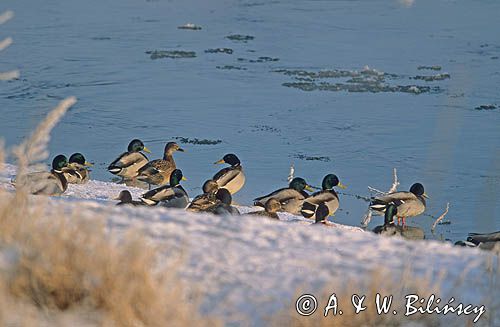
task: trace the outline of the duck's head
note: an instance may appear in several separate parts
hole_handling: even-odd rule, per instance
[[[70,156],[69,161],[70,164],[75,163],[84,166],[92,166],[93,164],[89,162],[88,163],[82,153],[75,153]]]
[[[414,183],[411,187],[409,191],[417,196],[422,196],[426,198],[429,198],[427,194],[425,193],[424,186],[420,183]]]
[[[119,193],[118,197],[114,198],[114,200],[118,200],[122,202],[123,203],[132,203],[132,197],[131,193],[127,190],[123,190]]]
[[[231,153],[232,154],[227,154],[221,159],[215,162],[214,164],[221,164],[226,163],[232,166],[237,166],[241,164],[240,160],[239,159],[236,155]]]
[[[202,189],[205,194],[215,194],[219,188],[218,183],[211,179],[209,180],[207,180],[203,185]]]
[[[289,187],[290,188],[294,189],[300,192],[302,192],[304,189],[312,192],[314,189],[309,185],[306,182],[303,178],[297,177],[290,182]]]
[[[176,169],[171,173],[170,178],[170,186],[175,186],[179,185],[181,180],[187,180],[183,175],[182,171],[180,169]]]
[[[58,155],[53,159],[52,164],[52,168],[55,172],[60,173],[62,172],[62,169],[68,165],[68,161],[65,155]]]
[[[135,152],[144,151],[148,153],[152,152],[146,147],[145,146],[142,141],[138,139],[135,139],[131,141],[128,146],[128,151],[131,152]]]
[[[176,151],[184,152],[185,150],[180,147],[176,142],[169,142],[165,145],[164,152],[166,154],[171,154]]]
[[[386,208],[384,218],[384,225],[393,225],[394,223],[394,217],[397,213],[398,210],[397,209],[396,205],[392,204],[389,204]]]
[[[226,205],[230,205],[232,201],[232,197],[230,192],[226,189],[225,188],[220,188],[217,192],[216,194],[216,198]]]
[[[329,214],[329,208],[323,203],[321,203],[316,209],[315,219],[315,223],[319,223],[326,220]]]
[[[265,211],[269,213],[274,213],[278,212],[281,208],[281,204],[278,200],[274,198],[270,198],[270,199],[266,201],[265,206]]]
[[[341,183],[338,178],[335,174],[329,174],[325,176],[322,182],[322,189],[324,190],[328,190],[332,189],[337,186],[342,189],[348,188],[347,187],[347,186]]]

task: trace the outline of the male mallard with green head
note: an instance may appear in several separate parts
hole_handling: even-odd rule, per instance
[[[213,164],[221,164],[225,163],[230,165],[230,167],[223,168],[213,176],[213,180],[217,182],[219,188],[224,188],[228,190],[231,194],[234,194],[240,190],[243,186],[245,182],[245,175],[239,159],[235,154],[227,154],[222,158]]]
[[[332,215],[338,210],[339,206],[339,199],[334,187],[338,187],[344,189],[347,187],[341,183],[338,178],[335,174],[329,174],[324,177],[322,184],[322,190],[314,193],[308,197],[304,202],[301,211],[302,215],[307,218],[315,219],[316,210],[320,204],[325,204],[328,209],[328,216]]]
[[[177,151],[184,152],[184,150],[175,142],[168,142],[164,149],[164,154],[163,159],[159,159],[153,160],[149,162],[141,168],[139,170],[137,179],[146,182],[151,185],[163,185],[169,182],[171,173],[176,169],[176,165],[173,157],[173,153]]]
[[[29,193],[39,195],[39,194],[46,195],[60,195],[66,191],[68,184],[63,172],[63,170],[68,164],[67,158],[63,155],[57,155],[52,162],[52,168],[50,172],[35,172],[20,176],[13,182],[16,186],[21,186],[26,188]]]
[[[181,170],[175,169],[170,176],[170,183],[168,184],[149,191],[142,195],[141,199],[145,204],[150,205],[156,205],[159,203],[163,206],[173,208],[180,208],[185,209],[189,202],[189,198],[186,191],[184,189],[180,184],[180,180],[187,180],[183,175]]]
[[[273,192],[267,195],[254,199],[254,205],[264,207],[266,203],[270,198],[274,198],[280,202],[281,206],[280,211],[288,212],[296,215],[300,215],[300,211],[303,203],[305,199],[309,196],[304,190],[313,191],[312,187],[305,182],[304,178],[296,177],[290,182],[289,187],[280,189]]]
[[[108,166],[108,171],[115,175],[122,177],[124,179],[131,179],[135,178],[138,174],[138,170],[148,163],[148,158],[140,151],[144,151],[150,154],[150,150],[146,147],[142,141],[138,139],[134,139],[129,143],[128,147],[127,152],[123,153]]]
[[[81,184],[86,183],[89,179],[89,171],[87,167],[93,166],[92,164],[86,161],[84,156],[80,153],[75,153],[70,156],[68,166],[62,170],[67,181],[72,184]]]
[[[377,213],[382,214],[384,213],[388,204],[394,204],[397,208],[398,226],[401,220],[403,225],[405,225],[407,217],[413,217],[422,214],[426,208],[426,203],[425,198],[429,198],[425,192],[423,185],[419,183],[414,183],[411,187],[409,192],[403,191],[391,193],[383,196],[373,198],[370,204],[370,208]]]

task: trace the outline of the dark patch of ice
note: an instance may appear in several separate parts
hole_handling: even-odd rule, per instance
[[[249,35],[234,34],[232,35],[226,36],[226,38],[233,41],[242,42],[246,43],[247,42],[251,40],[255,40],[253,39],[256,37]]]
[[[330,157],[324,156],[310,156],[302,154],[296,154],[292,156],[292,157],[297,159],[309,161],[316,161],[329,162],[331,161]]]
[[[230,65],[226,65],[222,66],[216,66],[217,69],[226,70],[247,70],[247,68],[238,66]]]
[[[482,105],[475,107],[475,110],[493,110],[497,109],[497,106],[492,104],[485,104],[487,105]]]
[[[178,137],[174,137],[174,139],[178,140],[180,143],[185,144],[204,145],[214,145],[222,143],[222,140],[216,140],[202,139],[194,138]]]
[[[189,30],[201,30],[202,28],[203,27],[190,23],[186,23],[188,24],[182,25],[177,27],[178,29]]]
[[[150,55],[150,58],[153,60],[164,58],[178,59],[179,58],[195,58],[197,54],[193,51],[171,50],[172,51],[164,50],[154,50],[152,51],[146,51],[145,53]]]
[[[428,82],[435,81],[439,81],[452,78],[451,77],[450,74],[446,73],[439,73],[441,74],[431,75],[418,75],[410,78],[417,80],[422,80]]]
[[[215,48],[213,49],[209,49],[205,50],[205,53],[220,53],[229,54],[233,54],[233,49],[229,48]]]
[[[429,70],[440,71],[442,68],[443,67],[435,65],[433,66],[428,66],[422,65],[417,67],[418,70]]]

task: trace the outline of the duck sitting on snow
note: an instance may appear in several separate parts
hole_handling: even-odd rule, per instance
[[[52,162],[52,168],[50,172],[38,172],[30,173],[18,177],[12,182],[18,187],[25,187],[29,193],[39,195],[60,195],[66,191],[68,184],[63,172],[63,170],[68,164],[67,158],[63,155],[57,155]]]
[[[394,216],[397,215],[398,210],[397,206],[393,204],[389,204],[385,209],[384,220],[384,225],[378,226],[373,229],[374,233],[386,236],[393,236],[397,235],[403,237],[407,239],[415,240],[419,240],[424,239],[425,235],[423,230],[417,227],[403,226],[396,226],[394,223]]]
[[[177,151],[184,152],[184,150],[175,142],[168,142],[165,146],[163,159],[159,159],[153,160],[149,162],[141,168],[139,170],[137,179],[146,182],[151,185],[162,185],[167,184],[170,180],[170,176],[172,172],[176,169],[176,165],[173,157],[173,153]]]
[[[301,211],[302,215],[306,218],[310,218],[315,219],[316,211],[320,204],[325,204],[328,209],[328,216],[332,215],[338,210],[339,206],[339,199],[334,187],[338,187],[344,189],[347,187],[341,183],[338,178],[335,174],[329,174],[324,177],[322,184],[322,190],[314,193],[308,197],[304,202]]]
[[[303,190],[313,191],[312,187],[305,182],[304,178],[296,177],[290,182],[289,187],[280,189],[273,192],[267,195],[254,199],[254,205],[264,207],[266,203],[270,198],[274,198],[280,202],[281,206],[280,211],[288,212],[296,215],[300,215],[300,211],[302,207],[304,201],[309,195]]]
[[[219,171],[213,176],[213,180],[218,184],[219,188],[224,188],[228,190],[231,194],[235,194],[237,192],[242,188],[245,182],[245,175],[239,159],[235,154],[227,154],[222,158],[213,164],[221,164],[225,163],[231,166],[224,168]]]
[[[231,207],[232,198],[231,194],[226,188],[222,188],[217,191],[216,195],[217,203],[204,211],[212,213],[216,215],[240,215],[239,210],[232,206]]]
[[[87,167],[93,166],[92,164],[86,161],[84,156],[80,153],[75,153],[70,156],[68,166],[62,170],[67,181],[72,184],[81,184],[86,183],[89,179],[89,171]]]
[[[401,220],[404,227],[405,223],[405,218],[417,216],[424,212],[426,208],[426,203],[425,198],[429,198],[425,192],[423,185],[419,183],[414,183],[411,187],[409,192],[401,191],[392,193],[382,196],[373,198],[369,208],[380,214],[383,214],[389,204],[394,204],[397,208],[398,226]]]
[[[498,249],[499,253],[500,251],[500,231],[496,232],[483,234],[477,233],[469,233],[469,238],[468,236],[467,241],[472,243],[482,249],[490,250],[494,249]]]
[[[156,205],[160,202],[162,206],[173,208],[186,208],[189,202],[188,194],[180,184],[181,180],[186,180],[181,170],[175,169],[170,176],[170,183],[168,184],[149,191],[142,195],[141,199],[145,204],[150,205]]]
[[[150,150],[146,147],[142,141],[138,139],[134,139],[128,144],[127,152],[123,153],[108,166],[108,171],[115,175],[122,177],[124,179],[132,179],[136,177],[139,169],[148,163],[148,158],[140,151],[144,151],[150,154]]]
[[[264,208],[266,210],[263,210],[247,213],[249,215],[255,215],[264,216],[275,219],[279,219],[279,217],[277,213],[281,210],[281,204],[278,200],[274,198],[270,198],[270,199],[266,201]]]
[[[119,205],[131,205],[136,206],[143,205],[145,204],[140,201],[137,201],[132,199],[132,197],[131,193],[127,190],[122,190],[119,194],[117,198],[114,198],[114,200],[119,200],[120,202],[116,204]]]
[[[204,211],[211,207],[215,205],[217,201],[216,194],[219,188],[218,184],[213,180],[208,180],[203,184],[202,191],[203,189],[203,194],[197,196],[193,199],[189,205],[186,210],[195,212]]]

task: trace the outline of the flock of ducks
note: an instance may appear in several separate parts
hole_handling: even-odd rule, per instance
[[[142,195],[139,200],[133,200],[131,193],[124,189],[115,200],[119,200],[118,205],[137,205],[154,206],[159,205],[172,208],[180,208],[195,212],[207,212],[220,215],[239,215],[239,210],[232,205],[232,195],[238,192],[245,184],[245,174],[239,158],[234,154],[227,154],[214,164],[228,164],[202,185],[203,193],[190,200],[186,190],[181,186],[181,181],[186,180],[181,170],[177,168],[173,155],[176,151],[185,152],[176,142],[169,142],[165,145],[163,158],[150,161],[143,152],[151,153],[141,140],[135,139],[129,143],[127,151],[118,156],[107,168],[109,172],[122,178],[122,181],[141,181],[149,184],[149,190]],[[331,225],[326,218],[335,214],[340,205],[336,187],[346,189],[335,174],[328,174],[323,178],[321,190],[315,192],[313,187],[300,177],[293,178],[288,186],[254,199],[254,205],[265,209],[247,214],[258,215],[278,219],[278,212],[286,212],[314,220],[316,224]],[[398,235],[412,239],[424,239],[423,231],[419,228],[406,226],[406,218],[420,215],[426,210],[426,193],[422,184],[415,182],[408,191],[401,191],[371,198],[370,209],[377,214],[384,215],[384,224],[375,228],[374,233],[386,235]],[[12,182],[17,185],[22,184],[33,194],[60,195],[66,191],[68,183],[82,184],[89,180],[89,164],[81,153],[75,153],[68,159],[63,155],[58,155],[53,159],[51,171],[30,173]],[[474,236],[479,239],[482,234]],[[393,220],[397,217],[397,224]]]

